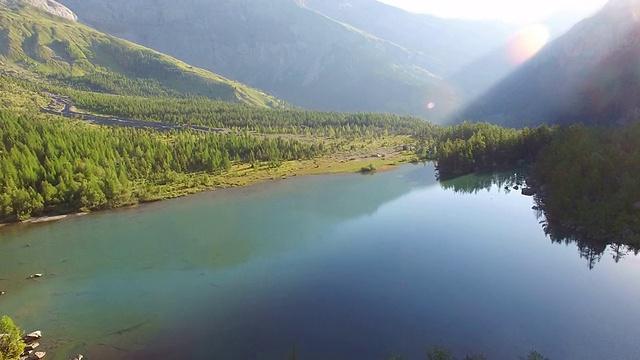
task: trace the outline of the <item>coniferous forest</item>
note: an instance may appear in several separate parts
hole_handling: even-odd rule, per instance
[[[34,105],[16,108],[16,88],[34,98],[46,98],[40,91],[26,84],[4,79],[2,88],[8,93],[6,110],[1,111],[0,135],[2,139],[0,146],[0,220],[4,222],[24,220],[35,216],[111,208],[164,197],[158,186],[179,185],[188,188],[211,188],[211,174],[221,174],[230,170],[233,164],[250,164],[259,169],[261,162],[275,168],[285,161],[316,158],[337,151],[336,141],[340,139],[345,144],[397,136],[412,136],[418,157],[436,162],[440,179],[444,180],[470,173],[503,170],[515,166],[530,166],[528,181],[538,189],[537,200],[547,220],[545,227],[553,240],[586,239],[601,246],[618,243],[638,248],[640,187],[635,180],[639,175],[640,126],[635,121],[623,128],[590,128],[585,126],[557,127],[542,126],[517,130],[484,123],[465,123],[447,127],[437,126],[416,118],[385,114],[321,112],[295,109],[269,109],[198,98],[150,98],[110,95],[45,86],[46,91],[57,91],[72,98],[76,105],[91,112],[182,125],[195,125],[229,130],[221,133],[186,130],[167,132],[130,128],[90,126],[80,121],[38,114]]]
[[[145,197],[150,188],[139,185],[162,183],[175,179],[183,174],[223,172],[230,169],[232,161],[251,163],[257,161],[276,161],[311,158],[322,153],[322,146],[300,142],[294,139],[270,138],[259,138],[248,135],[185,132],[157,133],[146,130],[123,128],[91,127],[80,122],[54,118],[34,119],[24,115],[19,116],[7,111],[0,111],[0,186],[3,190],[0,196],[0,218],[5,221],[22,220],[43,214],[109,208],[134,202]]]
[[[13,301],[8,308],[30,327],[46,311],[45,326],[74,327],[87,338],[44,340],[56,358],[94,346],[135,354],[141,349],[120,347],[117,342],[136,332],[135,343],[162,330],[161,341],[188,328],[197,335],[173,349],[158,348],[158,354],[199,348],[210,326],[221,344],[202,351],[227,353],[222,344],[239,340],[261,339],[307,326],[307,303],[318,308],[321,322],[303,342],[341,342],[356,332],[396,347],[407,323],[418,333],[454,336],[450,344],[459,351],[474,329],[461,331],[456,316],[487,328],[484,335],[507,338],[513,350],[525,344],[554,350],[558,336],[533,320],[536,315],[572,325],[575,314],[552,307],[556,288],[574,304],[589,297],[594,307],[611,300],[582,285],[564,293],[574,274],[553,283],[560,262],[545,257],[540,226],[552,243],[574,245],[591,270],[608,253],[616,263],[629,254],[640,255],[640,118],[635,98],[620,89],[634,87],[634,21],[627,37],[624,18],[614,13],[628,8],[612,0],[599,26],[574,26],[551,44],[520,65],[497,62],[504,49],[509,56],[524,30],[496,42],[505,46],[479,59],[463,59],[479,42],[430,32],[447,22],[429,24],[429,36],[439,40],[422,49],[403,41],[402,26],[369,28],[313,8],[332,5],[310,1],[260,22],[243,12],[233,13],[263,33],[246,42],[244,30],[231,36],[242,50],[207,39],[216,60],[179,55],[195,64],[215,64],[216,71],[237,61],[263,64],[252,75],[234,71],[215,73],[86,26],[88,17],[59,18],[51,8],[57,2],[0,1],[0,224],[9,256],[40,261],[3,261],[0,298]],[[122,243],[111,222],[105,224],[104,239],[95,235],[87,245],[119,250],[115,260],[96,265],[95,257],[73,262],[87,253],[73,241],[64,250],[48,236],[74,221],[53,225],[43,237],[38,226],[7,224],[53,221],[75,214],[119,208],[206,191],[304,175],[348,173],[373,174],[420,161],[426,164],[375,176],[291,180],[259,188],[259,204],[249,193],[247,204],[225,203],[224,194],[191,199],[215,206],[180,209],[180,201],[167,203],[172,213],[155,218],[152,236],[135,233],[148,228],[133,216],[126,233],[160,254],[144,253],[144,264],[120,254],[139,256]],[[0,360],[44,356],[29,353],[24,334],[8,316],[0,317]],[[93,304],[102,297],[126,319],[104,324],[104,313],[73,318],[80,302]],[[221,322],[164,325],[153,312],[138,312],[141,307],[191,320],[190,311]],[[307,10],[334,30],[314,31],[318,25],[283,21]],[[446,347],[435,347],[410,356],[443,360],[457,359]],[[26,291],[56,275],[55,298]],[[167,39],[190,37],[162,21],[155,25]],[[368,24],[364,3],[338,7],[342,16],[354,10]],[[617,313],[605,313],[612,324],[592,319],[609,337]],[[390,333],[380,331],[371,314],[387,315]],[[58,322],[66,312],[48,304],[67,302],[73,322]],[[133,309],[124,301],[121,309],[112,295],[143,301]],[[252,317],[250,324],[225,326],[226,318]],[[600,39],[586,28],[609,28],[609,39]],[[287,357],[276,342],[263,354]],[[393,113],[341,112],[346,109],[387,109]],[[586,61],[575,44],[593,43]],[[543,354],[531,350],[523,360],[548,360]],[[192,222],[204,225],[192,234],[179,227]],[[448,192],[476,194],[471,204]],[[400,114],[419,114],[450,123],[437,125],[424,118]],[[475,27],[455,27],[445,32],[466,34]],[[291,194],[280,198],[279,187],[293,184]],[[162,303],[175,306],[155,309],[157,298],[170,293]],[[497,245],[511,245],[504,256],[495,256]],[[401,360],[390,348],[381,358]],[[469,257],[449,259],[462,248]],[[193,294],[195,288],[202,301],[184,301]],[[498,82],[483,89],[484,76]],[[325,35],[310,42],[305,32]],[[490,358],[479,354],[464,356],[466,360]],[[628,44],[628,50],[599,43]],[[32,239],[46,239],[55,251]],[[510,233],[493,224],[515,226]],[[267,70],[271,56],[278,71]],[[420,197],[429,191],[445,197]],[[449,237],[457,224],[464,231]],[[336,310],[354,313],[353,321]],[[562,61],[547,69],[559,53]],[[166,247],[157,240],[167,232]],[[519,331],[523,323],[536,331]],[[294,344],[290,359],[299,358]],[[102,327],[97,332],[81,323]],[[434,306],[421,314],[429,300]],[[313,97],[321,87],[327,94]],[[72,239],[66,231],[57,238]],[[48,257],[58,251],[64,258]],[[102,12],[121,6],[110,4]]]
[[[489,172],[527,165],[526,183],[537,191],[535,197],[545,231],[554,242],[576,242],[592,268],[608,247],[614,249],[616,262],[628,251],[637,253],[640,249],[640,184],[637,180],[640,176],[640,122],[636,120],[622,127],[591,127],[580,125],[550,128],[544,125],[533,129],[526,128],[517,130],[481,123],[476,124],[466,123],[441,130],[436,137],[435,143],[434,158],[438,166],[440,179],[444,180],[474,172]]]
[[[0,81],[0,88],[4,95],[0,119],[0,199],[0,222],[20,221],[34,217],[111,208],[174,196],[174,188],[182,189],[179,194],[216,187],[216,176],[228,173],[235,166],[247,165],[256,171],[278,168],[284,161],[307,160],[329,155],[345,147],[354,151],[399,136],[408,136],[417,132],[434,133],[436,126],[416,118],[384,114],[352,114],[291,109],[270,109],[200,98],[151,98],[93,93],[49,86],[38,86],[4,76]],[[70,96],[79,108],[94,113],[180,125],[197,125],[203,128],[223,128],[223,131],[196,131],[186,127],[170,131],[159,131],[142,128],[97,126],[79,120],[44,114],[40,110],[49,103],[52,92]]]

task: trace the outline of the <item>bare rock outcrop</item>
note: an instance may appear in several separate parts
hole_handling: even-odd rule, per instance
[[[54,0],[0,0],[0,6],[13,6],[26,4],[39,8],[54,15],[73,21],[77,21],[77,15],[72,11],[70,9]]]

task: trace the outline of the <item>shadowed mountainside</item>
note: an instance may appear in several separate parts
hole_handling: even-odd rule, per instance
[[[607,124],[624,123],[638,115],[640,100],[635,94],[640,84],[640,23],[637,18],[640,13],[640,2],[636,0],[611,0],[600,12],[576,25],[567,33],[553,42],[515,72],[490,90],[467,108],[462,114],[462,118],[513,126],[522,126],[546,123],[566,124],[580,122],[591,124]]]
[[[440,19],[424,15],[415,15],[372,0],[358,0],[347,3],[334,1],[258,0],[223,0],[135,1],[65,0],[63,2],[78,14],[81,21],[100,30],[150,47],[225,76],[266,90],[295,105],[313,109],[352,111],[380,111],[418,115],[431,119],[442,118],[449,110],[462,102],[457,90],[441,80],[508,40],[514,29],[504,24]]]

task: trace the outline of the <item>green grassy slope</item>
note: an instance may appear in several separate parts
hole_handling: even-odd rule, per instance
[[[82,90],[120,94],[147,96],[197,96],[252,105],[275,107],[282,106],[282,102],[258,90],[202,69],[196,68],[168,56],[118,38],[112,37],[75,22],[54,16],[32,7],[0,7],[0,59],[4,76],[17,76],[23,79],[35,79]]]

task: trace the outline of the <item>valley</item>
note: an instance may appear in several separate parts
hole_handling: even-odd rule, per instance
[[[222,133],[229,133],[230,129],[218,128],[212,128],[194,125],[188,126],[183,126],[167,123],[163,123],[125,118],[117,118],[109,116],[91,114],[84,112],[79,112],[75,109],[73,101],[69,98],[55,94],[45,93],[44,95],[49,96],[51,99],[47,107],[40,109],[45,113],[83,120],[85,123],[98,125],[130,127],[139,128],[145,128],[160,131],[183,130],[187,129],[196,131]]]
[[[378,359],[499,360],[632,359],[640,350],[630,335],[640,319],[635,283],[640,279],[640,123],[633,94],[640,86],[637,78],[635,0],[611,0],[596,14],[556,15],[532,27],[485,19],[448,19],[416,14],[373,0],[219,0],[203,1],[0,0],[0,316],[0,334],[0,359],[18,360],[14,321],[22,330],[43,329],[47,358],[65,360],[82,354],[91,359],[189,358],[252,359]],[[546,40],[526,49],[526,32],[542,28]]]

